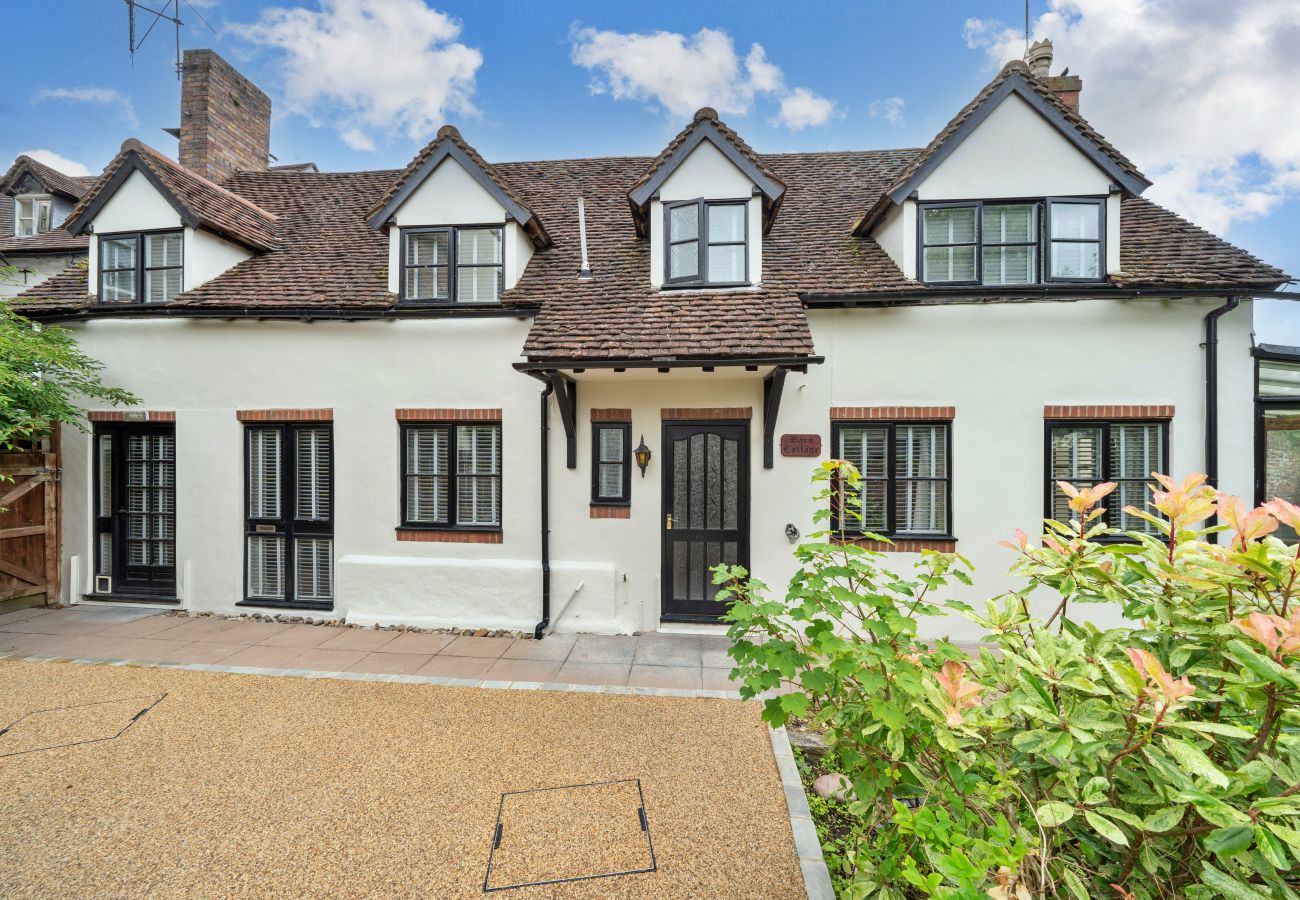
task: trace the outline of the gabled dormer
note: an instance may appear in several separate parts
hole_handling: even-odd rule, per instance
[[[447,125],[407,166],[367,217],[371,227],[389,232],[389,291],[398,295],[399,303],[417,305],[499,304],[502,292],[515,286],[536,249],[549,246],[550,238],[537,215],[527,207],[505,180],[463,138],[455,127]]]
[[[730,128],[718,120],[716,111],[707,107],[698,111],[691,122],[659,155],[627,194],[639,236],[650,240],[650,283],[657,288],[726,288],[758,285],[762,280],[762,237],[770,229],[785,191],[785,185]]]
[[[194,173],[137,140],[130,138],[67,219],[70,234],[90,234],[89,292],[102,304],[166,304],[183,292],[202,285],[246,259],[277,247],[277,227],[275,217],[239,196]]]
[[[0,235],[0,239],[11,237],[28,238],[47,233],[60,227],[75,204],[85,193],[87,188],[84,182],[60,172],[26,155],[20,155],[0,181],[0,193],[14,199],[13,234]]]
[[[908,277],[932,286],[1102,284],[1121,270],[1120,245],[1121,199],[1140,195],[1150,184],[1138,169],[1077,114],[1078,78],[1049,77],[1050,47],[1033,74],[1023,61],[1011,61],[936,137],[896,179],[859,224],[854,233],[873,236]]]

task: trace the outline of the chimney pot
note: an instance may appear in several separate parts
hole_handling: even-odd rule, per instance
[[[1050,38],[1034,42],[1025,53],[1025,60],[1032,75],[1041,79],[1049,75],[1053,59],[1053,46]]]

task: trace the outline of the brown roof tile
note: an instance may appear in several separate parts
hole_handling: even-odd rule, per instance
[[[1174,284],[1194,287],[1247,286],[1270,288],[1287,279],[1286,273],[1144,198],[1127,198],[1122,201],[1120,254],[1121,270],[1111,278],[1115,283],[1126,286],[1169,285]]]
[[[198,225],[256,250],[270,250],[277,246],[278,239],[275,217],[246,198],[193,172],[136,139],[129,139],[96,182],[67,217],[70,224],[98,200],[122,167],[137,160],[155,177]]]
[[[86,192],[94,180],[76,176],[70,176],[26,155],[19,155],[0,181],[0,193],[7,193],[14,182],[22,172],[29,171],[53,193],[59,193],[74,199],[80,199]]]

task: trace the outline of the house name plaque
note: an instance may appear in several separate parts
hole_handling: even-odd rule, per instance
[[[780,445],[781,455],[787,457],[817,457],[821,454],[822,441],[821,434],[783,434],[781,438]]]

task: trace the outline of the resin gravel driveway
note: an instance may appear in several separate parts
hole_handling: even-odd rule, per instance
[[[518,897],[806,897],[776,760],[757,704],[717,698],[484,689],[384,681],[289,677],[0,659],[0,896],[483,897],[485,885]]]

